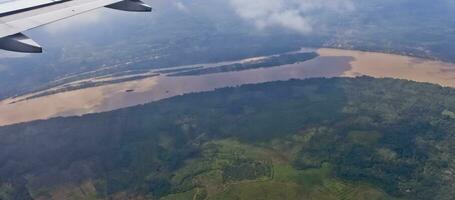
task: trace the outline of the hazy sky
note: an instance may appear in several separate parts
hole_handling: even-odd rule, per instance
[[[226,19],[234,19],[232,24],[242,24],[257,30],[285,30],[305,34],[320,33],[327,29],[333,30],[333,24],[338,25],[342,20],[346,20],[342,28],[346,28],[345,32],[349,34],[349,25],[367,23],[387,24],[391,21],[400,22],[400,20],[394,20],[396,15],[389,15],[389,19],[384,17],[368,18],[365,12],[380,10],[373,16],[382,16],[382,7],[391,8],[393,12],[396,8],[403,9],[403,17],[417,13],[415,17],[406,19],[418,19],[422,9],[417,9],[421,3],[425,8],[433,4],[422,1],[400,0],[373,0],[369,1],[357,0],[172,0],[144,0],[155,8],[153,14],[131,13],[101,8],[85,14],[60,21],[26,33],[39,43],[46,46],[67,42],[87,37],[104,36],[100,39],[110,39],[106,34],[117,31],[127,32],[142,26],[156,26],[156,30],[171,27],[162,24],[173,23],[177,26],[178,18],[185,17],[195,23],[200,22],[208,22],[214,24],[213,26],[220,26],[221,21]],[[441,7],[455,7],[455,0],[434,0],[436,5],[445,4]],[[357,15],[367,17],[356,22],[356,18],[341,19],[340,16]],[[442,19],[446,19],[447,12],[433,13]],[[186,23],[184,28],[199,28],[190,23]],[[356,31],[365,32],[363,28],[356,27]],[[90,41],[85,38],[77,44]],[[6,54],[0,50],[0,56]],[[419,21],[405,23],[421,23]],[[366,11],[365,4],[370,10]],[[117,37],[116,40],[123,39]],[[416,8],[412,8],[415,4]]]
[[[355,8],[355,4],[350,0],[210,0],[209,2],[200,0],[179,0],[175,1],[159,0],[143,0],[153,6],[155,10],[146,21],[152,26],[149,20],[158,19],[163,15],[167,17],[173,17],[173,15],[188,15],[188,17],[197,17],[213,18],[203,20],[211,20],[217,23],[218,17],[224,15],[230,18],[236,18],[258,30],[263,30],[277,28],[283,28],[288,30],[306,34],[313,32],[315,28],[322,26],[316,22],[319,13],[327,12],[338,13],[352,12]],[[82,34],[90,36],[90,32],[97,33],[106,33],[110,30],[115,31],[123,26],[145,23],[143,13],[131,13],[101,8],[84,14],[53,23],[34,30],[25,32],[25,34],[29,35],[39,43],[48,47],[56,42],[51,40],[67,41],[70,35],[72,40],[78,40],[73,35]],[[22,55],[0,51],[0,57],[25,56]]]
[[[236,14],[247,22],[253,23],[257,28],[262,29],[277,26],[297,31],[304,33],[312,31],[314,26],[313,17],[314,13],[327,11],[336,12],[347,12],[355,10],[355,6],[352,0],[223,0],[219,2],[225,1]],[[79,26],[84,24],[97,23],[102,20],[107,20],[114,15],[122,15],[120,14],[111,14],[100,9],[77,17],[73,20],[67,19],[63,22],[59,22],[55,25],[44,26],[47,30],[53,33],[66,29]],[[163,0],[145,0],[146,2],[159,8],[161,5],[172,6],[183,12],[191,12],[188,4],[192,4],[199,1],[192,1],[184,0],[167,2]],[[10,1],[12,0],[0,0],[0,2]]]
[[[332,11],[341,13],[353,11],[355,7],[354,3],[350,0],[259,0],[261,1],[253,0],[229,0],[230,4],[239,16],[254,23],[257,27],[261,29],[273,26],[278,26],[290,29],[304,33],[312,32],[314,24],[312,16],[316,12]]]

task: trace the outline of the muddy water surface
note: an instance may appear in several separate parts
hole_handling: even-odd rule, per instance
[[[14,103],[10,103],[27,96],[0,101],[0,125],[6,125],[40,119],[46,119],[59,116],[68,116],[107,111],[146,103],[178,95],[194,92],[209,91],[218,88],[242,85],[244,84],[259,83],[281,80],[300,79],[315,77],[334,77],[343,76],[350,77],[362,75],[367,75],[375,77],[391,77],[439,84],[441,85],[455,87],[455,64],[427,60],[410,57],[387,54],[331,49],[318,49],[320,57],[301,63],[270,68],[264,68],[242,71],[194,76],[185,76],[179,77],[162,75],[145,79],[66,92]],[[198,65],[209,67],[216,65],[212,64]]]

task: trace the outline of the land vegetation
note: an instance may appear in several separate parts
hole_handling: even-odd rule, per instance
[[[396,199],[453,199],[455,166],[453,155],[455,143],[455,90],[435,85],[401,80],[360,77],[323,79],[293,80],[221,89],[215,91],[186,95],[148,104],[105,113],[24,123],[0,128],[0,199],[231,199]]]
[[[266,58],[262,58],[255,60],[236,63],[206,68],[197,69],[170,74],[170,76],[189,76],[209,74],[229,72],[246,70],[253,69],[274,67],[298,63],[307,61],[318,57],[318,53],[314,52],[309,52],[305,53],[289,53],[272,56]]]

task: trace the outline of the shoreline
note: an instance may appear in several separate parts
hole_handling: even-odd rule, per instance
[[[7,99],[0,101],[0,126],[58,117],[74,116],[109,111],[142,104],[189,93],[209,91],[220,88],[293,79],[302,79],[322,77],[345,77],[368,76],[379,78],[395,78],[436,84],[455,88],[455,64],[400,55],[327,48],[314,49],[320,56],[314,59],[299,63],[265,68],[260,68],[195,76],[170,77],[164,74],[137,80],[123,82],[62,92],[18,102],[19,100],[37,94],[33,93],[20,97]],[[211,63],[203,65],[209,67],[218,66],[220,63]],[[249,58],[240,60],[250,60],[255,58]]]

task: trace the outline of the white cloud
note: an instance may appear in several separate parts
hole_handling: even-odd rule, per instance
[[[350,0],[229,0],[230,4],[239,16],[246,20],[253,22],[260,29],[277,26],[286,28],[303,33],[307,33],[312,31],[314,26],[312,17],[313,18],[316,13],[329,11],[339,13],[349,12],[354,10],[354,3]]]
[[[188,12],[188,7],[187,9],[186,5],[181,2],[174,2],[174,6],[179,10],[184,12]]]

